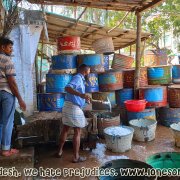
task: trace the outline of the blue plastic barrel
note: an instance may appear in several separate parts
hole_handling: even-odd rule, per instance
[[[173,83],[175,83],[180,84],[180,65],[174,65],[172,68],[172,77]]]
[[[160,123],[165,126],[169,127],[171,124],[180,122],[180,108],[175,108],[161,107],[163,108],[159,108],[157,111],[158,116],[157,116]]]
[[[163,100],[163,88],[159,87],[155,87],[150,89],[147,88],[144,92],[144,99],[145,99],[149,102],[159,102]]]
[[[104,55],[104,67],[105,71],[109,70],[109,55]]]
[[[135,119],[143,119],[156,120],[156,113],[155,108],[150,108],[152,109],[145,109],[144,111],[140,112],[131,112],[127,111],[128,122],[129,121]]]
[[[65,92],[65,88],[68,83],[69,83],[72,78],[72,75],[68,74],[46,74],[46,92],[49,93],[63,93]]]
[[[147,68],[148,76],[148,81],[149,85],[154,85],[169,84],[172,82],[172,67],[168,65],[168,66],[151,67],[149,67]]]
[[[57,56],[52,56],[52,69],[73,69],[77,67],[77,55],[55,55]]]
[[[114,107],[116,105],[116,101],[115,92],[114,91],[112,92],[100,92],[92,93],[92,98],[96,100],[105,101],[107,101],[108,98],[110,102],[112,107]],[[102,111],[103,107],[97,107],[95,103],[94,105],[92,102],[92,106],[94,110],[98,110],[101,109]]]
[[[40,93],[42,94],[37,94],[38,105],[37,106],[39,111],[55,111],[62,112],[62,109],[64,105],[64,102],[65,94],[57,93]]]
[[[124,107],[125,105],[124,106],[124,101],[133,99],[134,93],[132,88],[127,88],[123,89],[116,91],[116,101],[119,106]]]
[[[102,54],[86,54],[82,55],[78,55],[77,57],[78,67],[82,64],[86,64],[86,65],[90,66],[92,74],[93,73],[105,72],[104,71],[104,58]]]
[[[95,92],[99,92],[98,76],[98,74],[92,73],[91,73],[87,76],[87,79],[85,89],[86,93]]]

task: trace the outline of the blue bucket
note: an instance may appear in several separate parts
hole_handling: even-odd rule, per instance
[[[40,93],[42,94],[37,94],[37,98],[38,102],[37,100],[38,104],[37,107],[39,111],[55,111],[62,112],[62,109],[64,105],[65,94],[55,93]]]
[[[99,91],[98,76],[97,74],[91,73],[90,73],[87,78],[85,89],[86,93],[94,92],[98,92]]]
[[[77,67],[77,55],[55,55],[57,56],[52,56],[52,69],[55,70],[70,69],[76,69]]]
[[[133,99],[134,95],[133,89],[131,88],[126,88],[128,89],[123,89],[116,91],[116,101],[119,106],[124,107],[125,106],[124,101]]]
[[[46,74],[46,92],[49,93],[63,93],[65,92],[65,88],[67,84],[71,81],[72,77],[72,75],[68,74]]]
[[[131,112],[127,111],[128,122],[129,121],[135,119],[142,119],[155,120],[156,122],[156,113],[155,108],[150,108],[152,109],[145,109],[144,111],[140,112]]]

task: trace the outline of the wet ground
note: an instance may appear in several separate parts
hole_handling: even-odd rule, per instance
[[[55,168],[53,169],[60,168],[60,169],[67,168],[76,168],[80,169],[83,167],[87,168],[91,168],[98,167],[109,160],[126,158],[143,161],[149,156],[156,153],[161,152],[180,152],[180,148],[175,147],[174,144],[174,140],[170,129],[166,127],[159,125],[158,126],[156,132],[156,136],[155,140],[151,141],[152,142],[142,143],[133,141],[132,148],[130,151],[123,153],[113,153],[108,150],[105,151],[104,146],[104,145],[100,144],[98,149],[91,151],[85,150],[81,150],[80,154],[87,157],[87,161],[80,163],[73,163],[71,162],[72,158],[72,144],[71,142],[67,142],[64,148],[63,156],[59,159],[54,156],[55,153],[57,149],[57,147],[53,145],[39,146],[41,147],[36,148],[36,151],[37,163],[35,164],[36,168],[43,167],[44,169],[47,168]],[[63,178],[65,177],[61,178],[53,178],[56,179],[65,179],[78,180],[81,178],[79,177],[71,177]],[[97,178],[95,177],[90,177],[88,178],[84,178],[87,179],[93,180]],[[100,143],[104,143],[105,144],[105,141],[101,141]]]

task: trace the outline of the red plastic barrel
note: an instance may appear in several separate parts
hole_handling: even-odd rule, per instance
[[[57,47],[58,45],[58,50],[62,53],[72,53],[79,52],[81,48],[80,43],[80,37],[72,36],[68,36],[64,37],[60,37],[56,40],[58,41]]]

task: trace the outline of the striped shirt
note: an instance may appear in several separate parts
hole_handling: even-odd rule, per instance
[[[3,53],[0,53],[0,91],[3,90],[12,94],[12,93],[9,86],[7,79],[8,76],[16,76],[14,65],[11,59],[11,57]]]

